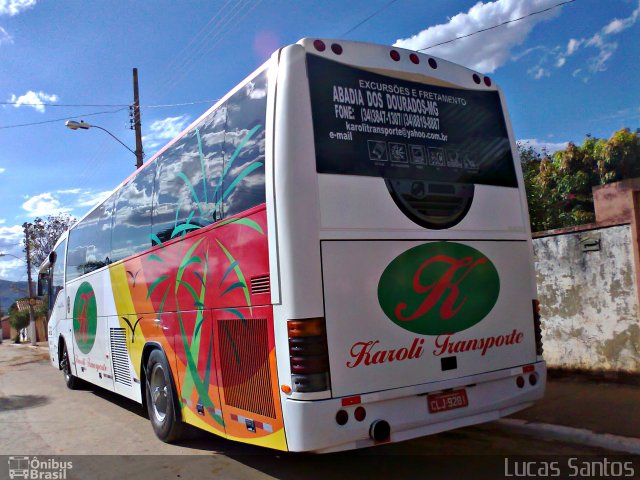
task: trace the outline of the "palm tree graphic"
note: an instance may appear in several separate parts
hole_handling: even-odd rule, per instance
[[[88,329],[87,308],[89,300],[95,296],[95,293],[92,291],[80,295],[80,299],[82,300],[82,309],[78,317],[79,323],[80,323],[79,330],[79,335],[82,341],[86,343],[88,339]]]

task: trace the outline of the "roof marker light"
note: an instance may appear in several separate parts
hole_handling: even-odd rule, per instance
[[[492,83],[491,79],[489,77],[485,76],[484,79],[484,84],[488,87],[490,87]]]
[[[479,75],[475,73],[473,75],[473,80],[476,84],[480,84],[481,83],[481,79]]]
[[[401,57],[399,52],[395,50],[391,50],[390,53],[390,57],[395,61],[399,61]]]
[[[417,54],[413,53],[411,53],[409,57],[412,63],[417,64],[415,65],[419,64],[420,60]]]
[[[333,43],[331,46],[331,50],[332,50],[334,54],[338,55],[342,54],[343,50],[342,46],[336,43]]]
[[[322,52],[326,49],[326,47],[325,43],[321,40],[318,39],[314,41],[313,44],[317,51]]]
[[[432,58],[429,58],[428,61],[429,66],[433,69],[437,69],[438,65],[436,60]]]

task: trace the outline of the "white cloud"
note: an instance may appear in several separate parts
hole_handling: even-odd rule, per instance
[[[540,153],[547,152],[545,153],[551,154],[559,150],[562,150],[566,148],[569,142],[548,142],[543,140],[535,139],[521,139],[523,140],[518,140],[517,144],[521,144],[527,147],[531,147],[535,150]]]
[[[44,103],[56,103],[60,98],[55,94],[48,94],[44,92],[35,92],[31,90],[19,97],[14,94],[11,95],[10,102],[15,103],[14,107],[19,108],[22,106],[28,106],[41,113],[45,113],[45,107]]]
[[[551,73],[547,70],[543,68],[539,67],[534,67],[528,71],[535,79],[540,79],[544,77],[549,77]]]
[[[20,259],[26,258],[22,248],[24,237],[24,233],[21,225],[6,226],[0,225],[0,252],[8,255],[0,257],[0,278],[12,280],[22,280],[26,275],[25,262]]]
[[[572,55],[576,52],[583,42],[583,40],[579,40],[575,39],[571,38],[573,39],[570,39],[567,46],[566,55],[570,56],[571,55]]]
[[[97,191],[79,188],[71,188],[58,190],[54,192],[45,192],[31,197],[26,196],[22,206],[29,216],[34,217],[38,216],[42,217],[62,213],[74,214],[74,210],[78,209],[83,213],[89,208],[93,207],[101,202],[108,197],[111,191]]]
[[[162,145],[176,136],[184,130],[189,125],[190,118],[187,114],[175,117],[168,117],[164,119],[155,121],[150,124],[148,133],[142,137],[144,148],[152,149]]]
[[[2,218],[0,218],[0,225],[1,225],[5,223],[6,223],[6,219]]]
[[[6,168],[2,167],[0,167],[0,174],[4,173],[6,170]]]
[[[30,8],[35,6],[37,0],[0,0],[0,15],[6,15],[13,16],[17,15],[23,11]]]
[[[0,45],[13,43],[13,39],[12,37],[4,28],[0,27]]]
[[[34,217],[39,216],[41,217],[61,213],[67,213],[71,211],[71,209],[67,207],[63,207],[60,201],[50,192],[46,192],[29,198],[22,204],[22,208],[30,215]]]
[[[513,56],[512,60],[517,60],[537,50],[542,50],[536,65],[528,69],[528,73],[537,80],[552,73],[550,67],[561,68],[567,63],[569,57],[574,56],[577,52],[588,49],[596,49],[598,53],[588,58],[586,68],[572,69],[572,77],[580,77],[583,81],[588,82],[590,74],[601,72],[606,70],[611,59],[618,48],[618,43],[611,40],[611,36],[619,33],[633,26],[640,16],[640,0],[638,0],[638,7],[626,18],[613,20],[589,37],[577,39],[572,37],[565,46],[546,47],[542,46],[533,47]]]
[[[113,191],[92,192],[88,191],[83,192],[77,192],[80,193],[77,203],[76,202],[75,206],[80,207],[92,207],[98,204],[107,198]]]
[[[488,33],[480,33],[468,39],[463,39],[426,50],[426,52],[463,65],[484,73],[491,73],[504,64],[509,58],[511,49],[524,41],[536,24],[554,17],[559,14],[559,8],[551,11],[530,17],[498,28]],[[498,0],[487,3],[479,2],[466,13],[460,13],[450,18],[448,23],[432,26],[409,38],[398,40],[394,45],[399,47],[417,50],[511,20],[525,16],[529,13],[553,6],[557,0],[533,0],[525,2],[518,0]]]
[[[630,16],[623,19],[616,18],[613,20],[602,29],[603,33],[607,35],[612,34],[617,34],[633,26],[638,19],[640,15],[640,2],[639,7],[634,10]]]
[[[26,264],[24,261],[8,256],[0,258],[0,278],[6,280],[17,281],[26,280]],[[22,258],[18,253],[16,256]],[[9,307],[6,304],[4,308]]]

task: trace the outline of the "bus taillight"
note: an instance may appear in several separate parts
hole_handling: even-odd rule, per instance
[[[542,339],[541,322],[540,305],[539,300],[535,299],[532,301],[533,311],[534,329],[535,333],[536,349],[536,354],[540,356],[543,354],[543,344]]]
[[[329,390],[329,364],[324,317],[323,318],[301,319],[289,320],[287,326],[293,391],[302,393]]]

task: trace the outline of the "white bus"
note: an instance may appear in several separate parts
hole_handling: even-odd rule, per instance
[[[49,277],[53,307],[48,329],[52,364],[63,371],[69,388],[81,379],[144,404],[158,438],[168,442],[179,438],[186,423],[230,439],[281,450],[329,452],[400,441],[490,420],[524,409],[543,396],[547,369],[543,360],[529,224],[523,180],[502,93],[489,77],[429,55],[378,45],[322,39],[305,39],[283,48],[147,162],[64,235],[41,271]]]

